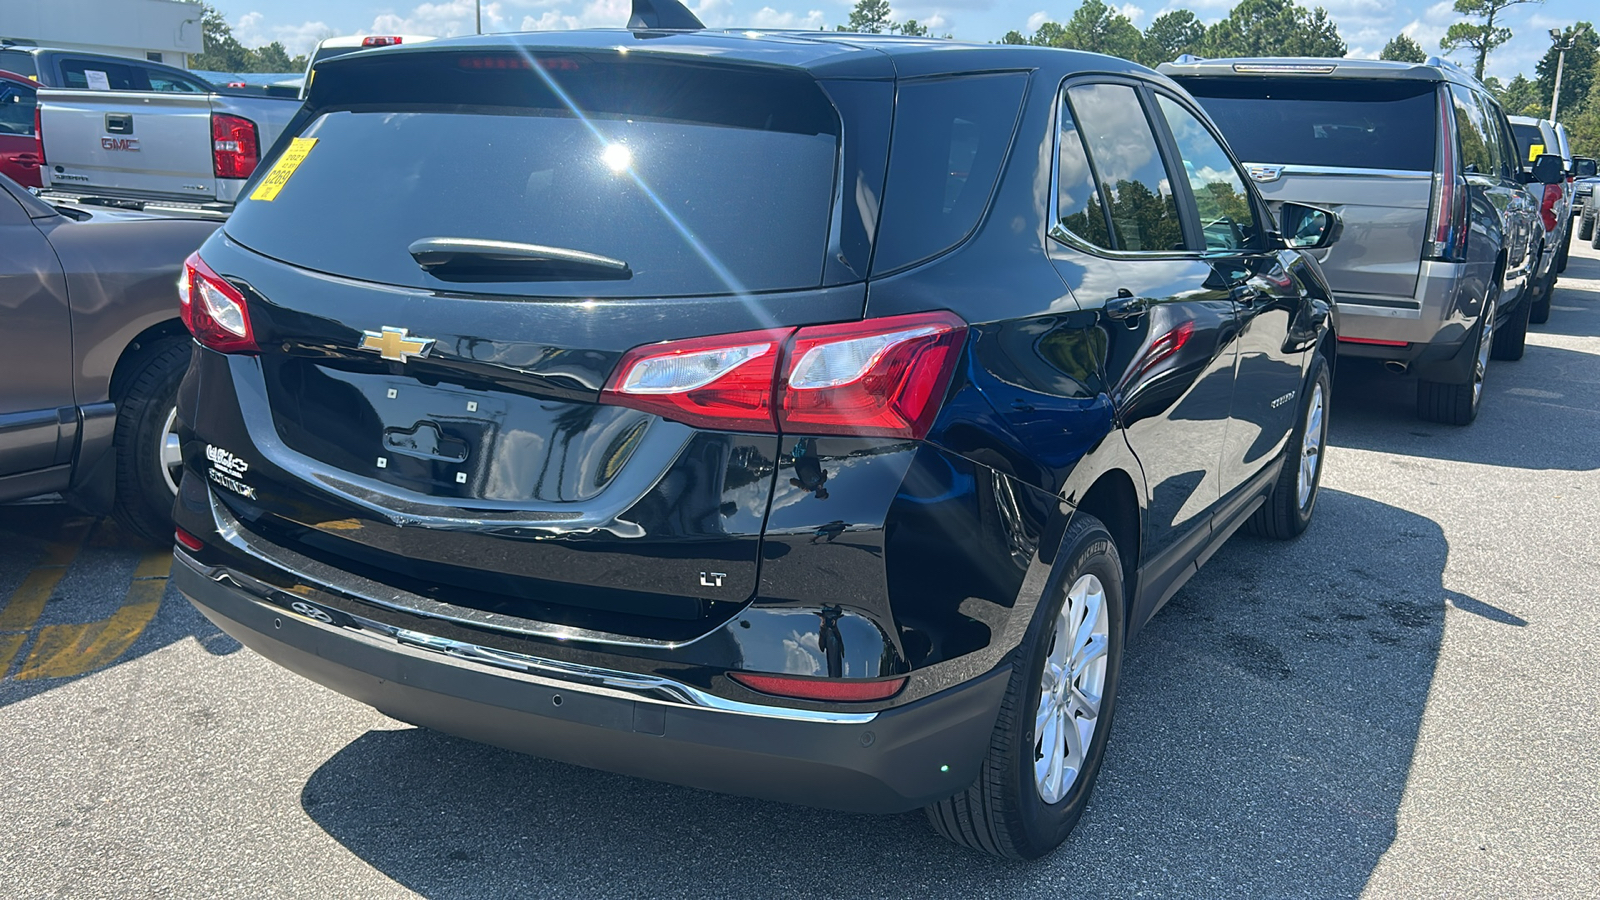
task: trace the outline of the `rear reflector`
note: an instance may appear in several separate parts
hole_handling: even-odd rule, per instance
[[[735,681],[759,692],[792,698],[836,702],[861,702],[887,699],[900,691],[907,680],[905,676],[883,680],[852,680],[807,678],[738,672],[730,672],[729,676]]]
[[[179,281],[180,315],[184,324],[200,344],[221,352],[257,352],[259,348],[255,342],[245,299],[239,291],[216,274],[195,252],[187,258]]]
[[[1408,347],[1410,342],[1362,338],[1346,337],[1341,336],[1337,339],[1343,343],[1384,346],[1401,347]]]
[[[259,161],[259,143],[255,124],[248,119],[226,114],[213,114],[211,119],[213,143],[214,175],[220,178],[247,178],[253,173]]]
[[[924,438],[940,408],[964,341],[966,324],[949,312],[930,312],[830,325],[729,334],[636,347],[623,356],[602,395],[602,402],[632,407],[695,426],[727,430]]]
[[[204,545],[202,541],[194,535],[181,528],[177,528],[174,535],[176,543],[185,548],[193,552],[197,552],[203,549]]]

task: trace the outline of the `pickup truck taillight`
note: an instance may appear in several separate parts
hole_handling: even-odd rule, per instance
[[[239,291],[215,273],[195,252],[186,259],[182,275],[179,280],[180,310],[182,321],[200,344],[220,352],[258,352],[259,348],[255,341],[245,299]]]
[[[254,171],[259,161],[259,144],[256,126],[250,120],[227,114],[213,114],[211,120],[213,144],[214,175],[220,178],[248,178]]]
[[[602,402],[635,408],[698,427],[736,431],[924,438],[942,404],[964,341],[967,324],[950,312],[930,312],[830,325],[759,331],[673,341],[637,347],[624,355],[602,395]]]
[[[42,121],[41,108],[36,105],[34,116],[34,132],[38,145],[39,164],[42,173],[46,164],[42,134]]]

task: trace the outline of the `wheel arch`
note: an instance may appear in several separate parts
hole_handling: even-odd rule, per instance
[[[175,340],[187,340],[191,336],[179,318],[173,318],[158,322],[136,335],[122,350],[113,368],[109,384],[109,395],[112,401],[119,403],[126,392],[129,381],[137,374],[144,359],[163,345]]]
[[[1124,616],[1130,616],[1135,604],[1131,601],[1137,592],[1137,576],[1142,546],[1143,507],[1133,477],[1122,468],[1111,468],[1101,474],[1084,493],[1076,508],[1076,512],[1092,515],[1105,525],[1117,547],[1124,575]]]

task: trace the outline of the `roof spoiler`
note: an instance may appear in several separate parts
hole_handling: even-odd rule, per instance
[[[678,0],[632,0],[632,11],[627,27],[631,30],[670,30],[693,31],[704,30],[705,26],[691,11]]]

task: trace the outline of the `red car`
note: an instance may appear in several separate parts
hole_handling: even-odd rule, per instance
[[[41,187],[40,167],[43,163],[42,143],[37,129],[36,102],[37,83],[23,76],[0,70],[0,172],[26,187]]]

